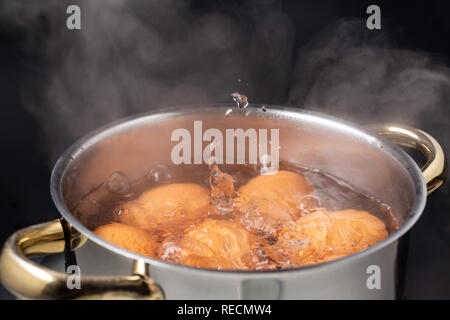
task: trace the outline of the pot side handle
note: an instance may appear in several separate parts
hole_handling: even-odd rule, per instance
[[[415,149],[421,152],[426,158],[426,162],[421,169],[425,180],[427,184],[427,194],[430,194],[436,190],[445,182],[447,174],[447,163],[445,155],[442,148],[436,140],[429,134],[421,130],[411,127],[403,125],[388,123],[384,124],[378,124],[367,126],[369,130],[385,138],[395,144]]]
[[[5,243],[0,258],[0,280],[5,287],[18,297],[26,299],[152,299],[164,299],[162,290],[152,280],[146,273],[145,261],[139,260],[134,261],[132,274],[127,276],[80,276],[80,288],[70,289],[68,283],[72,283],[73,275],[51,270],[36,263],[28,258],[32,257],[64,252],[65,247],[74,250],[82,246],[87,238],[62,219],[31,226],[20,230],[11,235]],[[65,239],[64,234],[69,235]]]

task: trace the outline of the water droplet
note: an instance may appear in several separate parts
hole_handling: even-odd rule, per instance
[[[209,150],[209,154],[210,156],[206,161],[206,165],[207,163],[210,167],[211,166],[216,163],[216,159],[212,154],[214,150],[218,150],[217,149],[220,145],[220,143],[215,141],[218,141],[216,140],[215,140],[209,144],[206,148],[210,149]]]
[[[265,154],[261,156],[259,160],[259,170],[261,175],[269,174],[272,173],[271,170],[268,165],[271,161],[271,156],[267,154]]]
[[[270,159],[271,159],[270,155],[266,154],[265,154],[260,157],[260,161],[262,165],[268,165],[266,164],[270,163]]]
[[[229,109],[225,112],[225,116],[228,117],[233,111],[231,108]]]
[[[235,92],[231,94],[231,95],[233,99],[236,103],[238,108],[246,108],[248,105],[248,100],[246,96],[237,92]]]

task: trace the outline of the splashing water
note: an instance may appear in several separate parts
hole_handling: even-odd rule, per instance
[[[212,166],[212,165],[216,164],[216,159],[215,157],[211,155],[207,160],[206,163],[208,166]],[[209,146],[210,152],[210,154],[215,147],[213,143],[212,142]]]
[[[248,100],[246,96],[237,92],[235,92],[231,94],[231,95],[233,99],[236,103],[238,108],[242,109],[247,107],[248,105]]]
[[[229,109],[225,112],[225,116],[228,117],[233,111],[231,108]]]
[[[260,174],[263,175],[269,175],[274,174],[277,172],[275,171],[269,167],[269,165],[271,161],[271,156],[267,154],[265,154],[261,156],[260,161]]]
[[[216,164],[210,164],[209,167],[210,172],[210,176],[209,180],[211,191],[211,205],[209,208],[209,215],[221,215],[233,212],[236,205],[233,199],[238,195],[236,195],[233,177],[229,174],[222,172]]]
[[[206,188],[209,181],[210,195],[209,203],[205,211],[207,221],[215,221],[214,227],[227,232],[226,237],[239,240],[240,232],[235,233],[234,229],[226,226],[231,223],[242,224],[256,241],[255,251],[251,251],[242,261],[249,268],[259,270],[279,269],[295,267],[297,262],[291,260],[290,252],[297,252],[301,250],[307,250],[310,246],[308,239],[298,238],[287,238],[279,243],[275,236],[280,224],[274,212],[284,216],[285,211],[282,207],[269,205],[270,214],[264,215],[265,201],[249,201],[239,196],[239,188],[258,175],[260,167],[246,166],[234,167],[223,165],[222,169],[215,164],[210,164],[207,170],[192,170],[189,165],[183,175],[173,172],[174,168],[157,165],[153,173],[170,174],[172,183],[185,182],[198,183]],[[379,202],[347,187],[339,180],[335,180],[319,170],[310,170],[299,167],[294,164],[282,163],[280,168],[304,175],[315,187],[314,193],[304,195],[295,215],[302,217],[313,212],[318,206],[338,210],[349,207],[367,210],[384,221],[389,228],[393,214],[388,207],[381,206]],[[131,181],[122,172],[115,172],[97,188],[84,197],[74,213],[83,223],[93,230],[99,226],[119,221],[132,213],[127,205],[128,201],[127,197],[112,193],[109,189],[122,192],[127,188],[136,195],[161,185],[165,179],[152,179],[144,178]],[[173,246],[174,239],[183,239],[186,225],[178,227],[174,224],[167,224],[148,231],[164,249],[179,248]],[[270,156],[265,154],[259,162],[260,166],[267,166],[270,162]],[[206,217],[202,216],[197,220],[188,221],[190,227],[199,225]],[[164,213],[164,218],[171,219],[178,214],[178,210]],[[203,235],[210,240],[207,234],[211,229],[197,229]],[[186,247],[178,247],[188,254],[190,249]],[[220,240],[220,233],[218,237],[212,236],[211,241]],[[332,251],[332,246],[324,249]],[[183,252],[173,254],[182,256]],[[181,260],[169,262],[182,263]],[[208,182],[204,180],[205,176],[209,178]],[[163,255],[157,258],[165,259]],[[392,232],[397,229],[391,227]],[[222,266],[217,264],[218,269]]]

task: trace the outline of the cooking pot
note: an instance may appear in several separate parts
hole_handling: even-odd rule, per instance
[[[32,299],[86,299],[91,298],[122,299],[277,299],[394,299],[398,294],[404,269],[404,251],[407,233],[423,212],[427,195],[443,184],[446,171],[446,161],[441,147],[431,136],[420,130],[401,125],[385,124],[363,128],[332,117],[304,110],[271,106],[262,109],[255,105],[229,113],[229,105],[212,105],[152,112],[123,120],[99,129],[78,141],[67,150],[56,163],[51,176],[51,196],[63,218],[16,231],[5,243],[0,260],[0,277],[3,285],[18,297]],[[71,212],[70,208],[95,186],[100,184],[114,172],[122,172],[131,180],[144,176],[153,166],[171,162],[171,133],[178,128],[184,128],[192,132],[194,120],[202,120],[203,129],[216,128],[223,132],[230,128],[279,129],[279,156],[281,160],[320,170],[340,178],[356,188],[391,206],[401,226],[382,241],[365,250],[334,261],[300,268],[272,271],[242,271],[212,270],[173,264],[137,254],[111,244],[96,235]],[[67,273],[49,269],[32,261],[30,257],[65,252],[66,265],[76,264],[79,268]],[[427,160],[421,170],[409,155],[396,145],[414,148],[422,152]],[[80,286],[68,285],[76,283],[77,278]]]

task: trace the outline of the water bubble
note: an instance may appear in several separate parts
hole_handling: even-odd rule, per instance
[[[248,105],[248,100],[246,96],[237,92],[235,92],[231,94],[231,95],[233,99],[236,103],[238,108],[246,108]]]
[[[147,177],[148,178],[153,181],[157,183],[167,183],[171,182],[173,177],[170,171],[170,168],[166,165],[160,164],[155,166],[148,172]]]
[[[309,195],[305,195],[301,200],[300,207],[299,209],[302,211],[305,211],[305,213],[309,213],[309,210],[314,208],[321,207],[321,199],[317,195],[311,194],[307,194]]]
[[[129,194],[130,190],[130,185],[127,178],[124,173],[118,172],[114,172],[116,173],[111,174],[109,178],[107,179],[106,184],[106,188],[109,192],[120,195],[124,195]]]

